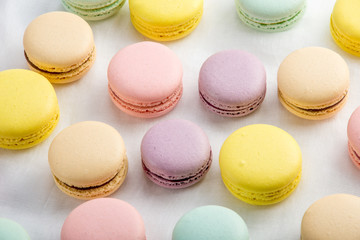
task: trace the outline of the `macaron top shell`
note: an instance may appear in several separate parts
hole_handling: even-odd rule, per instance
[[[347,65],[343,58],[338,54],[329,49],[318,47],[307,47],[295,51],[288,55],[281,64],[278,71],[278,89],[285,98],[293,104],[303,107],[320,106],[327,106],[339,102],[346,95],[349,84],[349,70]]]
[[[360,154],[360,111],[360,107],[358,107],[352,114],[348,122],[347,129],[347,133],[348,139],[353,149],[359,154]]]
[[[334,240],[343,239],[345,240],[360,239],[360,228],[359,224],[360,220],[360,199],[359,197],[347,194],[337,194],[333,195],[327,196],[312,204],[305,213],[302,220],[301,229],[301,240],[310,240],[314,239],[319,240]]]
[[[196,15],[202,10],[203,6],[203,0],[186,0],[178,1],[158,0],[154,0],[150,1],[146,0],[129,0],[129,7],[131,11],[135,16],[139,16],[145,21],[154,25],[160,26],[177,25],[182,24],[188,21]]]
[[[215,239],[238,240],[248,240],[249,238],[248,230],[246,225],[242,218],[235,212],[227,208],[214,205],[209,205],[196,208],[187,213],[177,222],[172,235],[172,240],[206,240]]]
[[[25,229],[19,224],[11,220],[4,218],[0,218],[0,238],[6,240],[4,239],[15,240],[30,240],[30,238]]]
[[[167,47],[161,44],[153,42],[140,42],[128,46],[120,50],[112,59],[108,68],[108,78],[111,89],[122,98],[126,101],[126,100],[137,103],[151,103],[164,100],[175,92],[182,84],[182,66],[180,61],[176,55]]]
[[[65,69],[72,68],[82,62],[89,57],[94,47],[93,33],[88,23],[80,17],[74,14],[66,12],[50,12],[39,16],[32,21],[25,30],[23,41],[25,52],[30,61],[43,69],[48,69],[54,72],[58,71],[61,72]]]
[[[300,11],[305,5],[305,0],[273,0],[269,1],[259,0],[237,0],[242,9],[246,10],[246,12],[252,16],[259,17],[257,18],[267,20],[280,19],[285,18],[297,11]]]
[[[209,57],[204,63],[201,68],[199,76],[199,91],[206,96],[220,104],[231,106],[237,106],[251,103],[259,97],[264,95],[266,90],[266,76],[265,69],[261,61],[257,57],[250,53],[239,50],[227,50],[215,54]]]
[[[357,41],[360,41],[360,26],[359,28],[360,16],[359,12],[360,10],[360,2],[357,0],[337,0],[334,6],[332,14],[333,21],[336,25],[343,33]]]
[[[82,188],[98,186],[107,182],[117,174],[123,165],[126,158],[126,152],[123,140],[119,133],[113,127],[101,122],[86,121],[77,123],[66,128],[59,133],[54,139],[49,148],[48,157],[50,168],[54,175],[61,181],[68,185]]]
[[[109,198],[100,198],[98,199],[88,201],[82,204],[73,210],[66,219],[61,230],[61,240],[76,240],[80,239],[95,240],[105,239],[108,240],[145,240],[145,227],[141,216],[135,208],[126,202],[117,199]]]
[[[170,176],[176,179],[180,177],[188,176],[195,173],[199,170],[209,161],[211,154],[211,149],[208,138],[202,129],[190,121],[174,119],[163,121],[149,129],[143,138],[141,145],[141,153],[143,162],[154,174],[166,176]]]
[[[220,152],[220,167],[223,177],[227,178],[234,185],[251,192],[270,192],[282,188],[295,180],[301,170],[302,159],[301,155],[301,151],[295,139],[282,129],[270,125],[260,124],[249,125],[239,129],[230,135],[225,141]]]
[[[40,131],[59,111],[57,98],[53,87],[46,78],[39,74],[29,70],[19,69],[12,69],[0,72],[0,136],[13,138],[18,137],[23,137]]]

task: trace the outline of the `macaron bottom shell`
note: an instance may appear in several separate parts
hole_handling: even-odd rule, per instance
[[[351,145],[349,141],[348,144],[348,152],[351,159],[355,166],[360,169],[360,156],[359,156]]]

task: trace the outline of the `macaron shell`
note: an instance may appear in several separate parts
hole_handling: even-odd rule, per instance
[[[358,154],[360,153],[360,124],[359,126],[360,118],[360,107],[357,107],[350,117],[348,122],[347,129],[347,133],[349,144],[349,153],[351,153],[353,151]]]
[[[66,219],[61,230],[61,240],[76,240],[80,239],[95,240],[99,239],[116,240],[120,239],[125,240],[146,240],[144,224],[142,218],[136,209],[128,203],[117,199],[107,198],[100,198],[83,203],[72,211]]]
[[[28,234],[24,228],[19,224],[9,219],[4,218],[0,218],[0,235],[1,239],[7,240],[30,240],[30,238]]]
[[[25,51],[30,61],[40,68],[52,72],[65,72],[73,69],[89,57],[94,48],[93,33],[88,23],[78,16],[71,13],[63,12],[50,12],[39,16],[29,24],[25,31],[23,41]]]
[[[343,98],[349,86],[349,70],[347,64],[340,55],[328,49],[319,47],[309,47],[297,50],[288,55],[281,64],[278,71],[278,87],[284,98],[292,102],[294,105],[303,106],[304,108],[313,106],[326,107]]]
[[[359,224],[360,218],[360,199],[359,197],[347,194],[337,194],[333,195],[327,196],[313,203],[305,213],[302,220],[301,227],[301,240],[310,240],[317,239],[317,240],[360,239],[360,228]]]
[[[204,240],[215,239],[238,240],[249,240],[249,235],[248,230],[246,225],[242,218],[235,212],[227,208],[214,205],[209,205],[196,208],[185,214],[177,223],[173,231],[172,240]]]
[[[359,13],[360,7],[360,2],[356,0],[337,0],[334,6],[332,14],[333,21],[335,22],[337,27],[345,34],[351,38],[356,41],[360,41],[360,26],[359,28],[360,17]]]

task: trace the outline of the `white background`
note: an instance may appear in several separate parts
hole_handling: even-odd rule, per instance
[[[90,72],[82,79],[72,84],[54,85],[58,98],[61,114],[59,124],[47,140],[31,149],[19,151],[0,149],[0,217],[8,217],[20,223],[28,232],[32,239],[58,240],[63,222],[72,209],[84,202],[70,197],[61,192],[55,185],[48,165],[47,152],[52,139],[64,128],[80,121],[91,120],[102,121],[116,128],[124,138],[129,160],[129,170],[124,184],[111,197],[125,200],[134,206],[143,217],[148,240],[162,240],[171,239],[172,230],[178,219],[186,212],[196,207],[211,204],[221,205],[232,209],[242,216],[248,226],[251,240],[286,240],[299,239],[301,220],[306,209],[315,201],[329,194],[342,193],[360,195],[360,171],[354,167],[347,154],[347,141],[346,128],[348,119],[353,111],[360,103],[360,59],[344,52],[332,40],[329,29],[329,20],[335,0],[309,0],[304,17],[289,31],[277,33],[263,33],[246,27],[237,16],[234,1],[205,0],[203,17],[199,25],[192,34],[183,39],[164,43],[177,54],[183,63],[184,75],[184,94],[176,108],[167,115],[154,119],[142,119],[131,117],[123,113],[114,106],[107,93],[107,67],[112,56],[120,49],[130,44],[148,39],[139,34],[131,25],[127,2],[117,15],[99,22],[89,22],[93,30],[97,49],[97,58]],[[221,179],[218,161],[219,152],[223,142],[232,132],[241,127],[257,123],[271,124],[286,130],[297,140],[303,152],[303,174],[299,186],[289,198],[278,204],[270,206],[254,206],[244,203],[233,196],[226,190]],[[301,119],[291,114],[282,107],[278,100],[276,79],[278,67],[283,59],[294,50],[309,46],[323,46],[338,52],[347,62],[351,72],[349,99],[344,108],[333,118],[321,121],[312,121]],[[141,168],[140,151],[141,140],[147,130],[160,120],[179,118],[191,120],[201,126],[208,135],[213,151],[214,160],[208,175],[199,183],[186,189],[170,190],[158,186],[146,179]],[[199,70],[202,64],[210,55],[225,49],[242,49],[255,54],[265,65],[267,76],[267,93],[264,102],[257,111],[246,117],[232,119],[215,115],[203,107],[199,98],[197,85]],[[36,16],[51,11],[65,11],[59,0],[1,0],[0,13],[0,70],[16,68],[27,68],[23,52],[22,39],[25,28]]]

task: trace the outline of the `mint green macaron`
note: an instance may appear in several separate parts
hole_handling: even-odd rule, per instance
[[[126,0],[61,0],[63,5],[67,11],[78,15],[86,20],[101,20],[109,17],[116,13],[124,4]]]
[[[9,240],[30,240],[30,238],[25,229],[19,224],[11,220],[4,218],[0,218],[0,239]]]
[[[243,219],[234,211],[225,207],[214,205],[208,205],[193,209],[184,215],[176,224],[172,236],[172,240],[249,240],[249,235],[247,227]]]
[[[236,5],[238,14],[240,18],[246,25],[261,31],[271,32],[275,32],[284,31],[289,29],[303,16],[306,4],[306,0],[266,0],[268,1],[260,0],[235,0]]]

